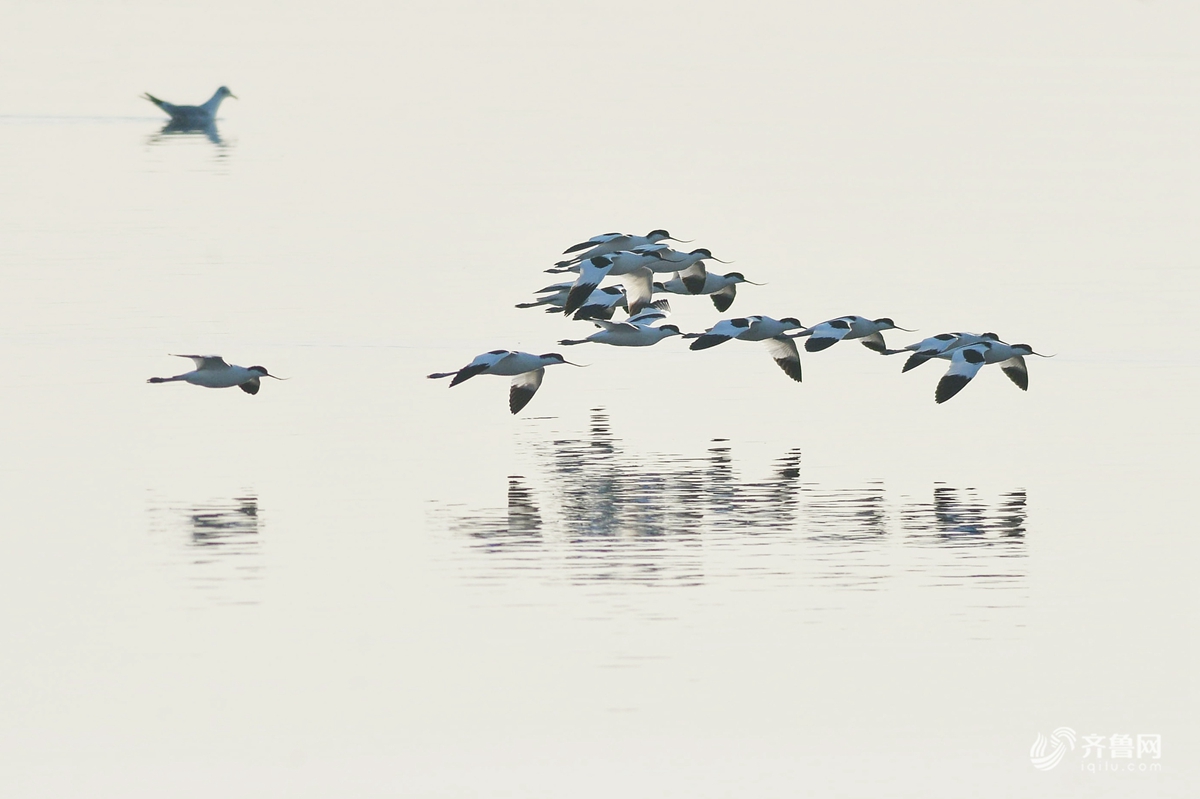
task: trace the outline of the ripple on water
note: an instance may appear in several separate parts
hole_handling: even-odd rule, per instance
[[[218,604],[256,604],[260,601],[258,587],[264,567],[258,498],[251,493],[228,500],[211,501],[200,504],[156,502],[152,505],[152,531],[165,540],[170,561],[183,564],[188,581],[206,600]]]
[[[687,587],[725,582],[738,590],[768,590],[804,584],[839,591],[881,591],[912,584],[927,590],[1022,588],[1026,581],[1026,497],[1023,489],[1012,490],[989,502],[972,489],[934,483],[930,498],[915,498],[891,492],[880,480],[849,488],[802,480],[801,452],[798,448],[783,449],[763,479],[749,481],[739,474],[733,448],[727,440],[713,439],[703,454],[692,456],[650,453],[627,446],[613,435],[605,412],[597,409],[583,435],[539,437],[535,431],[521,445],[533,454],[528,474],[508,476],[508,507],[465,510],[460,506],[432,503],[431,523],[486,560],[466,563],[471,579],[482,582],[529,577],[582,584],[611,581]]]

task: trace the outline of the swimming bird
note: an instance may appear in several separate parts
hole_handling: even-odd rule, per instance
[[[143,94],[143,98],[149,100],[170,116],[172,125],[189,128],[203,128],[215,122],[217,111],[222,101],[227,97],[238,98],[227,87],[221,86],[207,102],[198,106],[186,106],[176,105],[162,100],[148,93]]]
[[[653,284],[655,291],[676,294],[687,294],[710,295],[714,306],[720,313],[726,311],[732,304],[736,295],[736,285],[740,283],[748,283],[752,285],[765,285],[747,280],[741,272],[731,272],[721,276],[711,272],[707,272],[701,290],[692,292],[688,288],[677,272],[672,278],[665,282],[657,282]]]
[[[558,262],[555,267],[562,268],[586,259],[601,255],[605,255],[623,250],[629,250],[639,246],[656,244],[664,240],[678,241],[670,236],[669,232],[663,229],[656,229],[643,236],[618,233],[601,234],[563,250],[565,255],[586,250],[572,259]]]
[[[681,335],[680,329],[674,325],[653,326],[653,322],[665,318],[666,313],[653,309],[648,309],[621,322],[615,322],[596,320],[595,325],[603,329],[583,339],[575,340],[565,339],[560,341],[560,345],[576,345],[590,342],[608,344],[613,346],[636,347],[651,346],[670,336]]]
[[[782,370],[795,381],[801,382],[802,374],[798,351],[793,336],[785,335],[788,331],[804,327],[797,319],[789,317],[778,320],[765,316],[751,316],[720,321],[703,334],[686,336],[695,338],[689,348],[693,350],[707,349],[735,338],[748,341],[764,341],[772,357]]]
[[[226,363],[221,356],[211,355],[172,355],[172,357],[182,357],[191,359],[197,368],[193,371],[167,378],[155,377],[150,378],[146,381],[153,384],[180,381],[209,388],[224,388],[237,386],[247,393],[254,395],[260,390],[260,377],[269,377],[279,380],[287,380],[269,374],[265,367],[259,366],[243,367]]]
[[[954,349],[979,343],[985,341],[999,341],[998,336],[994,333],[977,334],[961,332],[939,334],[899,349],[888,350],[882,354],[889,355],[907,352],[912,352],[902,369],[902,373],[915,368],[926,362]]]
[[[558,352],[538,355],[517,351],[495,350],[477,356],[471,363],[455,371],[429,374],[428,379],[451,377],[450,388],[480,374],[490,374],[506,376],[513,376],[510,389],[509,406],[512,414],[516,414],[528,404],[540,386],[544,376],[544,368],[549,365],[562,364],[581,366],[567,361]]]
[[[811,353],[823,350],[844,339],[860,339],[865,347],[881,354],[892,354],[887,348],[880,331],[894,329],[915,332],[897,326],[890,318],[881,318],[873,320],[863,317],[850,315],[823,322],[800,333],[795,337],[810,337],[805,343],[805,349]]]
[[[954,349],[937,356],[951,361],[951,366],[939,381],[935,391],[935,402],[941,404],[952,398],[968,384],[984,365],[1000,363],[1002,371],[1023,391],[1028,391],[1028,373],[1024,356],[1054,357],[1034,352],[1029,344],[1008,344],[998,341],[984,341],[979,343]]]

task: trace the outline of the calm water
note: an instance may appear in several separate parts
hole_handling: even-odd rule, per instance
[[[0,505],[5,523],[0,595],[8,611],[0,654],[0,785],[5,796],[598,796],[1192,796],[1195,792],[1195,406],[1200,364],[1185,321],[1197,308],[1194,9],[1158,0],[1028,6],[861,3],[834,11],[783,6],[335,4],[285,15],[268,3],[9,9],[0,42],[0,272]],[[676,338],[642,351],[581,345],[519,416],[507,414],[507,380],[483,376],[453,389],[424,378],[496,347],[549,351],[589,330],[535,310],[518,310],[566,246],[598,232],[658,227],[705,246],[766,287],[743,286],[731,311],[818,321],[849,313],[890,317],[921,332],[886,336],[899,345],[945,330],[992,330],[1057,357],[1031,360],[1028,394],[989,369],[945,406],[931,400],[942,365],[911,371],[849,343],[804,358],[804,383],[788,381],[758,344],[736,342],[695,354]],[[256,395],[144,382],[183,370],[169,352],[211,352],[291,378]],[[173,133],[140,92],[197,104],[223,83],[233,88],[214,135]],[[719,318],[705,299],[673,298],[673,324],[700,331]],[[1030,760],[1039,735],[1064,756],[1046,771]]]

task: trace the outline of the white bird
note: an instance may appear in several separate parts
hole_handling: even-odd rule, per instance
[[[610,233],[594,236],[586,241],[572,246],[565,250],[564,255],[586,250],[572,259],[558,262],[556,266],[562,268],[586,259],[601,255],[605,255],[624,250],[629,250],[642,245],[655,244],[665,240],[677,241],[665,229],[656,229],[643,236],[618,233]]]
[[[764,316],[751,316],[720,321],[703,334],[696,336],[689,348],[693,350],[706,349],[733,339],[765,342],[772,357],[783,371],[795,381],[800,382],[802,378],[800,359],[793,337],[785,335],[788,331],[804,327],[797,319],[789,317],[778,320]]]
[[[577,321],[600,320],[611,320],[617,308],[623,308],[628,311],[627,291],[624,286],[609,286],[596,289],[580,308],[573,314],[572,319]],[[645,304],[645,310],[670,311],[670,304],[665,298]]]
[[[891,354],[882,338],[881,331],[893,329],[915,332],[897,326],[890,318],[871,319],[851,315],[823,322],[800,333],[795,337],[810,337],[805,343],[805,349],[811,353],[823,350],[844,339],[860,339],[865,347],[881,354]]]
[[[653,322],[665,318],[665,312],[653,309],[648,309],[621,322],[613,322],[595,319],[595,325],[603,329],[583,339],[575,340],[565,339],[560,341],[560,345],[576,345],[590,342],[608,344],[613,346],[636,347],[652,346],[667,337],[681,334],[680,329],[674,325],[652,326]]]
[[[568,316],[581,308],[603,280],[610,276],[620,276],[625,287],[627,306],[631,314],[635,314],[651,304],[653,290],[652,271],[648,264],[663,258],[656,248],[640,248],[634,251],[623,251],[581,260],[579,276],[572,287],[563,308],[563,313]]]
[[[984,341],[979,343],[954,349],[937,356],[951,361],[951,366],[939,381],[935,391],[935,402],[941,404],[953,397],[967,385],[983,366],[998,363],[1005,374],[1023,391],[1028,391],[1028,373],[1024,356],[1054,357],[1034,352],[1028,344],[1008,344],[998,341]]]
[[[148,93],[143,94],[143,98],[149,100],[170,116],[172,125],[191,128],[201,128],[214,124],[220,103],[227,97],[238,98],[227,87],[221,86],[207,102],[198,106],[186,106],[176,105],[162,100]]]
[[[707,248],[699,248],[687,253],[682,253],[663,246],[659,250],[660,259],[647,265],[656,273],[675,273],[690,294],[700,294],[706,282],[707,272],[703,261],[712,259],[724,263],[729,263],[716,258]]]
[[[615,285],[596,288],[572,317],[576,320],[611,319],[617,308],[628,308],[626,293],[624,286]],[[540,290],[545,294],[534,301],[516,304],[516,308],[528,308],[546,306],[546,313],[561,313],[573,283],[559,283]],[[649,307],[670,311],[670,304],[665,298],[649,303]]]
[[[243,367],[226,363],[221,356],[211,355],[172,355],[172,357],[182,357],[191,359],[197,368],[193,371],[167,378],[155,377],[149,378],[146,382],[154,384],[181,381],[200,386],[211,388],[225,388],[237,386],[247,393],[254,395],[260,390],[260,377],[269,377],[279,380],[287,380],[269,374],[265,367],[259,366]]]
[[[963,332],[939,334],[899,349],[887,350],[884,354],[889,355],[907,352],[913,353],[906,361],[901,372],[906,372],[928,361],[960,347],[968,346],[985,341],[1000,341],[995,333],[978,334]]]
[[[477,356],[471,363],[455,371],[429,374],[430,379],[453,377],[450,388],[480,374],[490,374],[514,377],[510,389],[509,406],[512,414],[516,414],[528,404],[541,384],[546,366],[564,363],[575,366],[582,366],[566,361],[558,352],[538,355],[517,351],[495,350]]]
[[[574,282],[562,282],[547,286],[534,293],[542,296],[531,302],[519,303],[514,307],[521,308],[529,308],[549,305],[547,312],[561,312],[561,309]]]
[[[720,313],[726,311],[732,304],[736,295],[736,285],[740,283],[748,283],[752,285],[764,285],[747,280],[741,272],[731,272],[723,275],[707,272],[701,290],[696,292],[690,291],[677,272],[669,281],[653,284],[655,291],[676,294],[687,294],[710,295],[714,306]]]

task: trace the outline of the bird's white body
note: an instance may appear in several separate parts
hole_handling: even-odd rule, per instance
[[[167,378],[150,378],[147,382],[153,383],[182,382],[209,388],[227,388],[238,386],[248,393],[254,394],[258,392],[261,377],[273,377],[262,366],[245,367],[227,364],[221,356],[211,355],[174,355],[171,357],[183,357],[191,359],[197,368],[193,371]]]
[[[899,349],[889,350],[885,353],[890,355],[906,352],[912,352],[901,372],[906,372],[932,359],[939,357],[958,348],[975,344],[986,341],[999,341],[998,337],[993,333],[977,334],[965,332],[939,334]]]
[[[624,287],[618,286],[607,286],[595,289],[584,301],[582,308],[592,308],[595,312],[610,311],[617,307],[624,307],[626,303]],[[574,283],[559,283],[541,290],[542,296],[531,302],[516,304],[516,308],[529,308],[548,305],[547,312],[560,312],[564,306]]]
[[[655,309],[647,309],[621,322],[595,321],[596,326],[603,329],[583,339],[577,340],[561,340],[560,344],[573,345],[591,342],[626,347],[638,347],[651,346],[670,336],[681,335],[679,328],[674,325],[653,326],[653,323],[665,318],[665,313]]]
[[[703,284],[698,291],[692,291],[677,271],[668,281],[653,284],[655,292],[687,295],[691,294],[704,295],[711,295],[712,301],[718,312],[724,313],[732,304],[736,296],[736,286],[740,283],[749,283],[753,285],[760,285],[747,280],[741,273],[733,272],[721,275],[706,271]]]
[[[518,351],[497,350],[479,355],[472,362],[462,369],[459,373],[473,369],[475,374],[489,374],[505,376],[513,376],[532,371],[557,362],[544,355],[539,355]],[[467,379],[472,375],[462,376],[460,382]]]
[[[646,245],[655,245],[662,241],[672,239],[667,230],[657,229],[643,236],[618,233],[610,233],[598,235],[565,250],[563,254],[580,253],[570,260],[558,262],[557,266],[562,267],[600,255],[606,255],[624,250],[629,250]]]
[[[859,339],[867,348],[882,354],[891,354],[886,345],[881,334],[883,330],[900,329],[890,318],[870,319],[865,317],[850,315],[826,321],[805,330],[800,336],[806,336],[810,338],[805,344],[805,349],[811,352],[823,350],[842,340]]]
[[[655,283],[656,291],[681,295],[690,294],[709,295],[748,281],[739,273],[730,273],[723,275],[710,272],[706,272],[704,284],[699,292],[690,292],[677,272],[670,280]]]
[[[767,316],[758,315],[720,321],[706,332],[698,341],[709,337],[727,340],[733,338],[748,341],[761,341],[778,337],[790,331],[803,328],[802,324],[794,318],[788,318],[777,320]],[[715,341],[707,346],[713,346],[721,341]],[[704,349],[705,345],[693,348]]]

